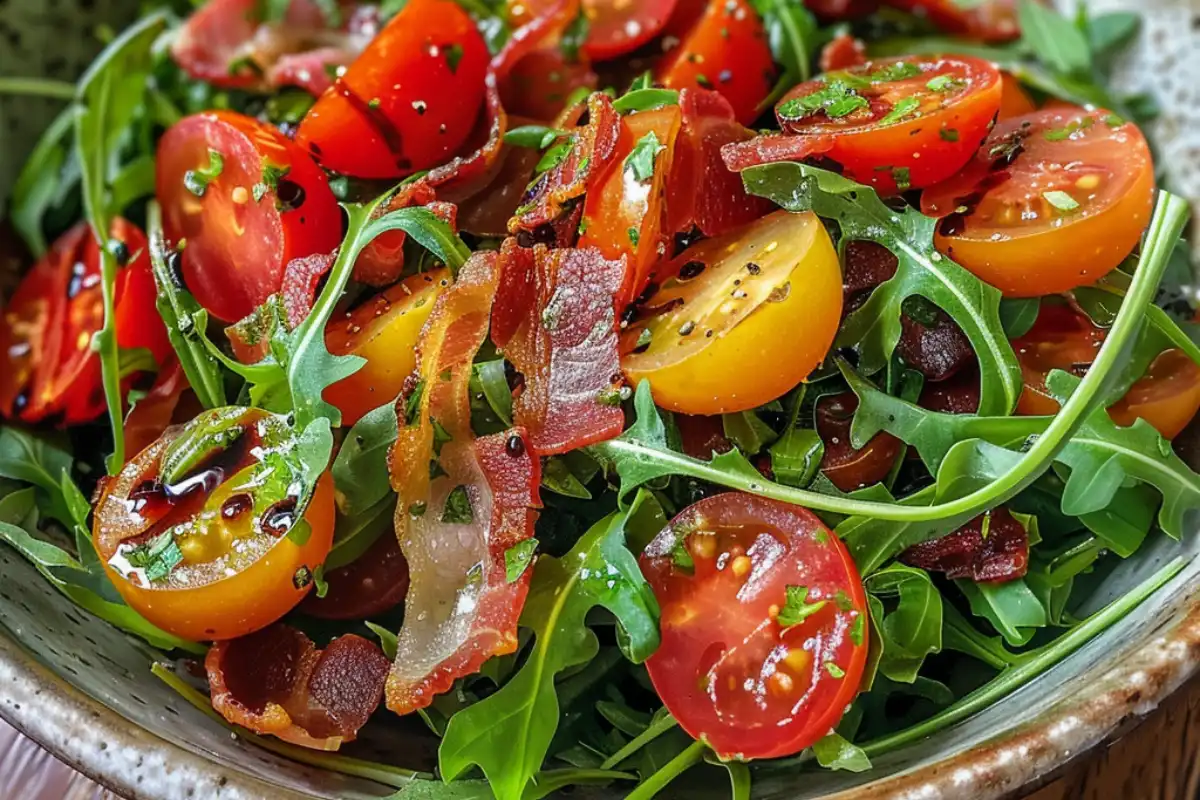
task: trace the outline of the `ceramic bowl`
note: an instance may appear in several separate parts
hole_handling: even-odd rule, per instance
[[[393,790],[378,784],[303,766],[251,745],[191,706],[149,674],[152,650],[85,614],[60,595],[13,551],[0,545],[0,715],[68,763],[124,796],[142,798],[365,798],[385,796]],[[756,779],[754,795],[766,798],[994,798],[1017,793],[1049,778],[1071,760],[1107,741],[1160,704],[1198,668],[1200,644],[1200,536],[1181,543],[1161,538],[1150,542],[1136,560],[1122,564],[1087,603],[1093,610],[1116,598],[1172,558],[1183,555],[1189,562],[1184,571],[1114,627],[1034,682],[960,725],[876,760],[876,768],[865,774],[775,774]],[[1119,70],[1118,89],[1156,94],[1165,112],[1151,131],[1171,189],[1196,201],[1200,193],[1200,0],[1129,0],[1123,4],[1146,18],[1139,41]],[[0,75],[45,75],[73,80],[99,47],[93,31],[100,22],[118,27],[136,13],[137,0],[0,0]],[[0,97],[0,197],[38,134],[59,109],[53,102]],[[380,739],[358,743],[359,750],[411,766],[432,766],[434,745],[418,728],[393,719]],[[1122,2],[1092,1],[1093,12],[1121,8]],[[705,790],[674,789],[674,795],[696,797]],[[725,797],[725,785],[713,784],[712,797]]]

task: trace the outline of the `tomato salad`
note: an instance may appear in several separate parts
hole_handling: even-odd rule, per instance
[[[267,738],[292,759],[435,797],[535,798],[580,783],[642,798],[725,769],[739,799],[757,777],[784,770],[869,770],[874,759],[957,723],[1064,660],[1176,575],[1175,560],[1096,612],[1100,584],[1150,538],[1189,536],[1184,517],[1200,508],[1200,348],[1179,267],[1185,204],[1156,186],[1146,104],[1111,90],[1104,68],[1120,43],[1088,32],[1137,27],[1130,14],[1068,21],[1035,0],[948,2],[787,0],[288,1],[207,0],[185,18],[154,12],[109,43],[22,171],[8,208],[27,267],[0,319],[0,536],[87,611],[155,647],[154,674],[229,725]],[[424,722],[431,747],[357,749],[398,715]]]

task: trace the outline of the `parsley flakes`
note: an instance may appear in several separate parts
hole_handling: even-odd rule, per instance
[[[653,177],[657,155],[666,148],[659,140],[654,131],[650,131],[639,139],[624,162],[624,169],[632,174],[635,180],[641,183],[646,183]]]

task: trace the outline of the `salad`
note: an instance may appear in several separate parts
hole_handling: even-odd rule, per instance
[[[152,674],[243,737],[308,764],[373,779],[408,797],[538,798],[584,783],[637,799],[721,778],[742,799],[760,775],[871,769],[871,760],[966,719],[1060,663],[1180,572],[1179,558],[1109,605],[1089,614],[1084,604],[1123,560],[1144,558],[1147,540],[1189,535],[1187,516],[1200,508],[1200,342],[1189,302],[1185,203],[1164,189],[1141,126],[1157,114],[1152,97],[1116,94],[1107,83],[1113,59],[1138,30],[1136,14],[1062,16],[1034,0],[809,0],[382,0],[212,0],[157,8],[114,37],[76,87],[29,79],[0,87],[71,99],[34,150],[12,191],[8,218],[29,264],[0,318],[0,537],[81,608],[153,647]],[[366,759],[359,740],[394,731],[432,743]]]

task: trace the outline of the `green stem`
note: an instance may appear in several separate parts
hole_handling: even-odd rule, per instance
[[[648,800],[656,795],[677,777],[688,769],[702,761],[707,745],[700,741],[694,741],[691,745],[633,789],[627,796],[625,800]]]
[[[653,722],[650,726],[603,762],[600,768],[605,770],[613,768],[624,761],[636,752],[660,736],[678,725],[677,721],[672,715],[668,714],[658,720]]]
[[[304,764],[371,780],[397,788],[402,788],[417,780],[433,780],[433,775],[391,766],[318,751],[289,744],[273,738],[259,736],[231,724],[212,708],[209,698],[173,673],[169,667],[162,663],[154,663],[151,667],[152,673],[174,690],[192,705],[242,738],[267,750]]]
[[[971,517],[1014,496],[1042,473],[1090,413],[1103,401],[1100,389],[1117,362],[1124,357],[1124,345],[1145,320],[1145,306],[1152,301],[1170,254],[1189,217],[1189,207],[1184,200],[1162,191],[1147,233],[1141,264],[1129,292],[1091,368],[1070,398],[1021,459],[1007,472],[988,485],[953,500],[931,505],[918,505],[858,500],[794,488],[730,472],[686,455],[629,440],[616,439],[595,446],[598,450],[665,465],[675,474],[684,475],[815,510],[890,521],[915,522],[954,517]]]
[[[0,95],[31,96],[59,100],[70,100],[74,99],[76,91],[74,84],[61,81],[43,78],[17,77],[0,78]]]
[[[884,736],[861,745],[864,752],[872,758],[907,744],[923,739],[937,731],[961,721],[998,701],[1068,657],[1103,631],[1128,615],[1134,608],[1178,574],[1185,566],[1185,560],[1177,557],[1129,593],[1092,616],[1049,645],[1025,655],[1020,663],[1007,669],[991,681],[957,702],[915,726]]]

